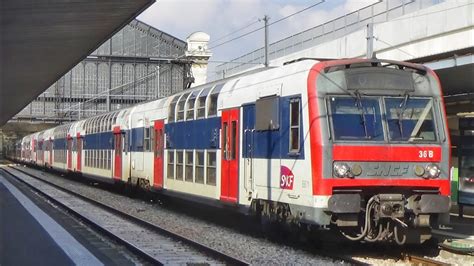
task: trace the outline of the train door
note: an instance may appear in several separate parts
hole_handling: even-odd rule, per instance
[[[38,162],[38,158],[37,145],[37,141],[34,139],[33,138],[32,145],[32,152],[33,150],[32,160],[36,163]]]
[[[121,127],[115,127],[113,131],[114,135],[114,151],[115,149],[114,156],[114,173],[113,175],[114,179],[121,180],[122,178],[122,148],[123,144],[122,139],[122,134],[120,128]]]
[[[226,202],[237,203],[238,187],[239,161],[239,108],[222,111],[222,146],[221,169],[221,200]]]
[[[78,172],[81,172],[82,166],[82,154],[83,144],[82,138],[80,134],[81,133],[77,133],[77,141],[76,145],[77,155],[76,164],[77,162],[76,168]]]
[[[163,157],[164,151],[163,153],[164,145],[164,120],[159,120],[154,122],[154,140],[153,144],[154,154],[154,175],[153,186],[159,188],[163,188]]]
[[[49,166],[52,167],[53,157],[53,143],[52,138],[49,138],[49,146],[48,144],[49,152]]]
[[[67,137],[67,169],[70,170],[72,169],[72,138],[69,134]]]

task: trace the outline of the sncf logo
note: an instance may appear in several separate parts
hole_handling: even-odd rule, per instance
[[[294,176],[291,170],[285,166],[281,166],[280,171],[280,187],[281,189],[285,189],[292,190],[293,188],[294,180]]]
[[[391,164],[371,164],[367,172],[367,176],[403,176],[408,174],[409,169],[409,165]]]

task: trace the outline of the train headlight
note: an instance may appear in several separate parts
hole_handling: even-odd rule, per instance
[[[334,173],[336,177],[342,177],[340,178],[347,177],[351,177],[352,175],[350,171],[350,167],[345,163],[336,162],[335,164],[334,162],[334,168],[333,166]]]
[[[415,174],[418,176],[422,177],[425,173],[425,168],[421,167],[423,166],[417,165],[416,165],[414,169]]]
[[[439,177],[441,171],[438,165],[434,164],[429,164],[428,166],[427,164],[425,171],[426,169],[427,176],[430,178],[435,178]]]

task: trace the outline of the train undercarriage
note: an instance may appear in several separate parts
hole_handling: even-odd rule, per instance
[[[332,214],[331,222],[336,225],[344,237],[350,240],[355,241],[377,242],[390,241],[394,242],[400,245],[409,244],[420,244],[431,238],[431,228],[435,228],[442,224],[447,224],[449,221],[449,215],[450,201],[449,197],[436,194],[424,193],[420,190],[419,192],[384,194],[386,193],[363,195],[365,194],[338,194],[331,196],[328,204],[328,208]]]
[[[412,244],[421,244],[431,238],[431,229],[449,223],[450,198],[436,193],[420,189],[395,193],[377,193],[373,191],[366,193],[358,193],[354,191],[331,195],[328,204],[328,208],[318,213],[309,213],[310,209],[303,209],[284,203],[261,200],[255,201],[252,205],[251,209],[263,222],[268,223],[308,225],[316,225],[320,228],[332,228],[339,232],[346,238],[352,241],[371,242],[392,242],[399,245]],[[324,225],[325,216],[329,225]],[[317,218],[319,223],[314,223]],[[314,219],[308,219],[311,215]]]

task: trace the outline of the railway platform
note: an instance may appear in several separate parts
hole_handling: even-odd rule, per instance
[[[34,194],[14,185],[5,173],[0,170],[0,265],[103,265],[110,264],[131,265],[135,263],[122,252],[112,246],[103,239],[67,215],[38,198]]]
[[[439,229],[433,230],[433,234],[439,239],[444,241],[441,245],[448,249],[458,252],[463,253],[474,253],[474,208],[469,206],[464,207],[464,213],[463,217],[459,217],[458,209],[456,205],[454,205],[451,210],[450,224]]]

